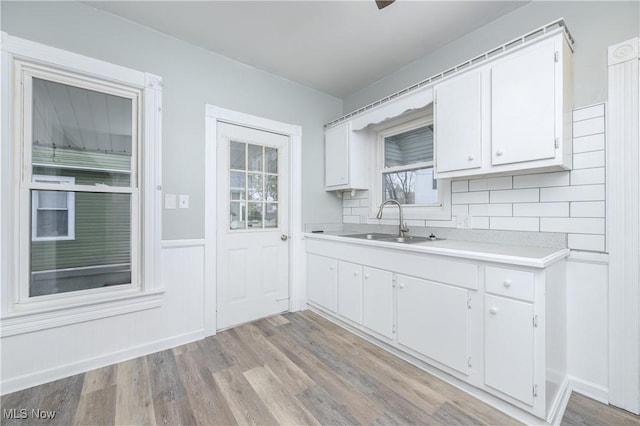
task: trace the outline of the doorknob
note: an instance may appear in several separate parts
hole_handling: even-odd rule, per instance
[[[287,241],[289,237],[287,235],[283,234],[282,234],[280,238],[283,241]]]

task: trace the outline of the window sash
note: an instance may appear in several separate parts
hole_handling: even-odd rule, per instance
[[[19,75],[22,82],[22,92],[17,113],[22,116],[21,139],[22,152],[20,190],[20,236],[20,276],[17,292],[18,297],[17,304],[37,304],[41,302],[82,298],[92,294],[113,293],[142,289],[140,248],[142,223],[140,221],[142,206],[139,191],[140,179],[137,172],[141,169],[142,154],[141,134],[139,130],[142,125],[142,101],[141,90],[79,75],[51,69],[34,64],[15,61],[15,72]],[[80,192],[109,193],[120,193],[131,194],[131,283],[117,286],[91,289],[37,296],[29,296],[31,267],[30,262],[31,239],[26,237],[33,232],[33,221],[23,219],[34,213],[28,206],[32,201],[31,192],[36,190],[47,191],[62,191],[74,194]],[[101,184],[97,185],[80,185],[69,182],[57,182],[62,177],[50,176],[34,181],[32,153],[33,135],[33,77],[131,99],[132,109],[132,126],[130,186],[118,187]],[[72,238],[46,237],[32,241],[61,240]]]

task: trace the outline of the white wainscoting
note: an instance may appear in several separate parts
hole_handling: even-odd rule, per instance
[[[163,241],[162,246],[159,276],[166,291],[160,307],[141,311],[5,337],[1,341],[1,374],[0,393],[5,394],[133,358],[181,345],[204,337],[204,240],[182,240],[178,241]]]
[[[572,390],[602,402],[608,404],[608,322],[608,256],[605,254],[573,251],[569,257],[567,263],[567,361],[568,373]]]

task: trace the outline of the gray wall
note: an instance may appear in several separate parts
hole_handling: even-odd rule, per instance
[[[536,1],[521,7],[451,43],[394,73],[387,76],[357,93],[344,99],[344,114],[352,111],[431,76],[559,18],[564,17],[570,30],[576,41],[574,48],[574,81],[575,85],[574,104],[578,108],[607,100],[607,47],[614,44],[640,35],[640,17],[639,2],[594,2],[574,1],[570,2]]]
[[[323,177],[323,160],[324,156],[322,124],[340,115],[342,111],[342,101],[336,98],[215,54],[80,3],[72,2],[3,2],[1,4],[2,30],[12,35],[39,42],[139,70],[160,75],[163,79],[163,177],[165,193],[190,194],[190,209],[163,210],[163,239],[204,238],[205,151],[204,116],[206,103],[288,123],[302,126],[303,154],[303,223],[324,222],[341,222],[341,201],[324,191]]]

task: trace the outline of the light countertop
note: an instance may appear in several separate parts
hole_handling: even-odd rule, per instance
[[[438,240],[412,244],[353,238],[345,236],[351,234],[362,234],[359,232],[342,232],[305,233],[304,236],[309,239],[314,239],[341,242],[350,244],[389,248],[390,249],[425,253],[493,262],[509,263],[515,265],[542,268],[546,267],[568,256],[570,252],[566,247],[561,249],[555,248],[508,245],[458,240]]]

